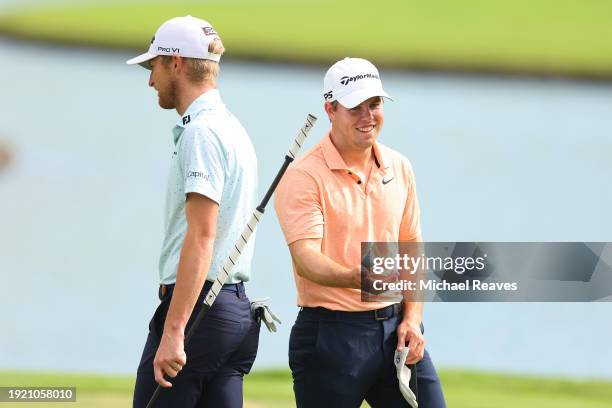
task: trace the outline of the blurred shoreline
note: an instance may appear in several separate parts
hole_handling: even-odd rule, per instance
[[[389,71],[408,73],[425,73],[471,77],[499,78],[523,80],[558,80],[583,83],[606,84],[612,84],[612,73],[593,73],[576,70],[558,70],[511,68],[504,69],[497,67],[460,64],[449,64],[439,65],[415,62],[411,64],[401,64],[377,63],[379,67]],[[71,40],[61,40],[20,33],[14,33],[0,26],[0,40],[17,44],[50,48],[56,48],[60,50],[77,50],[94,51],[104,53],[141,53],[146,51],[144,46],[140,48],[128,46],[101,44],[76,38]],[[270,64],[282,66],[295,66],[327,69],[330,63],[330,58],[312,56],[307,59],[295,58],[269,58],[264,56],[224,55],[223,60],[232,62],[245,63]]]
[[[563,2],[553,7],[541,5],[543,13],[534,14],[534,4],[526,0],[503,1],[485,5],[475,1],[463,4],[447,1],[416,5],[404,2],[384,2],[378,5],[379,22],[385,23],[380,29],[373,29],[371,15],[367,8],[357,7],[349,0],[328,3],[324,9],[304,1],[250,3],[215,2],[205,5],[183,1],[147,4],[136,1],[106,3],[95,1],[52,4],[36,0],[40,5],[6,7],[0,15],[0,37],[55,46],[142,53],[148,47],[152,33],[161,21],[178,14],[207,15],[218,25],[231,60],[309,66],[325,66],[347,55],[357,55],[373,60],[381,68],[403,71],[461,74],[483,76],[526,77],[598,81],[612,81],[612,61],[609,56],[612,51],[612,28],[605,17],[612,9],[612,2],[581,4]]]

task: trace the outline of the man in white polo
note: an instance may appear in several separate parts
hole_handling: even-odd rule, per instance
[[[145,407],[158,384],[164,388],[156,401],[155,407],[242,407],[242,377],[249,372],[256,356],[259,336],[259,323],[251,311],[243,283],[249,279],[253,252],[253,239],[247,245],[215,302],[188,345],[184,345],[185,334],[199,310],[205,296],[251,215],[257,188],[257,165],[253,146],[245,130],[224,104],[216,87],[220,58],[224,51],[220,37],[208,22],[190,16],[173,18],[161,25],[153,38],[148,52],[128,61],[151,70],[149,85],[157,91],[160,106],[165,109],[176,109],[180,117],[172,132],[173,149],[166,201],[165,235],[159,263],[160,285],[159,295],[161,302],[149,325],[149,332],[138,369],[134,395],[134,407]]]

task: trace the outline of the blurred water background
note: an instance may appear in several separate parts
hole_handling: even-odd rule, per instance
[[[159,110],[154,92],[147,87],[148,71],[123,64],[133,54],[38,46],[0,39],[0,139],[13,148],[13,163],[0,174],[0,276],[4,293],[0,297],[0,368],[119,373],[134,373],[146,336],[147,325],[157,303],[157,259],[161,243],[164,193],[171,148],[171,129],[177,118],[176,112]],[[539,79],[395,72],[382,69],[383,82],[396,101],[385,104],[386,122],[380,141],[409,156],[415,168],[425,238],[430,241],[612,241],[612,84]],[[426,338],[430,352],[439,366],[564,376],[612,378],[612,354],[608,351],[612,336],[609,303],[536,303],[494,304],[429,303],[425,309]],[[225,102],[249,131],[259,157],[261,194],[275,175],[291,142],[309,111],[320,118],[305,148],[313,146],[328,128],[320,95],[325,68],[239,62],[226,58],[218,84]],[[271,295],[273,307],[284,322],[276,335],[262,331],[257,367],[286,367],[289,330],[297,312],[289,256],[271,205],[258,231],[253,278],[247,288],[251,298]],[[0,0],[0,9],[17,1]]]

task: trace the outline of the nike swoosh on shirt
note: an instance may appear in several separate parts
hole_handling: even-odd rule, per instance
[[[387,180],[383,179],[382,182],[383,184],[387,184],[388,183],[394,179],[394,177],[391,177],[391,178]]]

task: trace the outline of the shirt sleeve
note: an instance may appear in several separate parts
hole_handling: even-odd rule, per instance
[[[184,132],[181,138],[179,149],[179,162],[183,176],[185,194],[192,193],[198,193],[203,195],[220,204],[221,197],[225,180],[226,157],[218,140],[214,134],[206,128],[188,127]]]
[[[422,242],[422,238],[420,220],[420,208],[417,196],[415,179],[412,167],[408,161],[406,160],[404,167],[405,176],[409,187],[399,232],[399,241],[411,241]]]
[[[319,239],[323,237],[323,226],[324,222],[318,185],[314,178],[301,169],[290,168],[286,173],[279,185],[275,193],[275,199],[274,204],[278,219],[288,245],[301,239],[311,238],[312,239]]]

